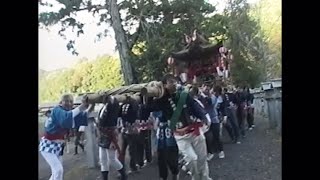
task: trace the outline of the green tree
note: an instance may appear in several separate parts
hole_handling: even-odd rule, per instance
[[[91,83],[90,82],[92,70],[92,65],[90,62],[81,60],[76,66],[75,66],[73,75],[71,77],[71,84],[73,87],[73,91],[76,93],[81,93],[88,92],[90,88]]]
[[[220,26],[217,22],[220,21],[219,16],[215,16],[211,15],[215,12],[215,7],[203,0],[175,0],[169,1],[163,0],[161,3],[148,6],[146,11],[149,12],[148,17],[148,23],[144,23],[138,40],[134,47],[133,52],[135,56],[134,61],[134,65],[136,68],[139,80],[144,82],[161,78],[168,69],[167,68],[166,60],[170,55],[171,52],[175,51],[179,51],[183,49],[185,45],[184,38],[184,34],[191,34],[195,28],[206,37],[216,36],[224,33],[224,28]]]
[[[124,79],[127,85],[133,83],[138,75],[140,80],[147,81],[161,76],[165,70],[165,60],[172,50],[182,48],[184,43],[181,43],[184,33],[190,33],[195,28],[203,30],[211,35],[211,32],[205,26],[205,20],[210,20],[207,16],[213,12],[215,8],[211,5],[203,0],[164,0],[160,1],[140,0],[125,0],[118,4],[116,0],[110,0],[98,5],[89,0],[75,0],[71,1],[65,0],[55,0],[64,5],[59,12],[42,12],[39,17],[40,26],[48,27],[55,24],[61,24],[61,29],[60,34],[64,37],[63,33],[66,29],[71,27],[75,29],[78,35],[83,34],[83,27],[86,26],[77,19],[77,12],[84,11],[100,16],[100,21],[99,25],[106,24],[111,25],[114,31],[121,62],[121,69],[124,75]],[[74,39],[69,42],[68,47],[75,55],[77,53],[74,47],[75,40]],[[103,37],[108,32],[107,29],[102,33],[98,34],[98,37]],[[120,11],[125,12],[124,18],[120,18]],[[43,6],[49,6],[49,4],[40,3]],[[141,51],[137,54],[132,52]],[[139,44],[144,46],[139,48]],[[134,63],[134,68],[130,65]]]
[[[270,56],[266,59],[266,63],[267,75],[268,79],[281,77],[282,57],[282,47],[281,36],[282,32],[281,19],[282,16],[281,11],[281,0],[260,0],[260,2],[253,8],[251,13],[253,18],[255,18],[259,23],[261,27],[263,39],[267,42],[269,50],[271,51],[267,54]]]
[[[130,84],[134,82],[134,76],[132,72],[132,67],[130,63],[131,53],[131,48],[135,42],[135,38],[127,31],[125,31],[122,24],[122,20],[120,14],[120,10],[127,10],[126,1],[119,4],[118,5],[117,0],[107,0],[102,4],[95,4],[90,0],[57,0],[54,2],[64,6],[57,12],[52,11],[40,13],[39,17],[40,27],[49,27],[53,25],[58,24],[62,27],[59,33],[62,37],[66,38],[64,33],[68,28],[72,28],[77,34],[77,36],[84,34],[83,26],[84,28],[85,24],[80,21],[77,16],[77,12],[82,11],[87,11],[93,15],[98,14],[100,17],[100,21],[99,25],[104,24],[111,25],[115,33],[115,37],[121,63],[121,67],[124,77],[125,83]],[[67,45],[68,50],[71,50],[73,55],[79,55],[74,46],[75,42],[75,39],[71,39]],[[43,3],[40,1],[40,6],[52,7],[53,5],[49,3]],[[141,0],[136,4],[143,6],[145,0]],[[98,34],[99,37],[106,35],[107,29],[102,33]],[[138,31],[133,35],[138,37]]]
[[[249,16],[250,8],[245,0],[230,0],[229,5],[224,14],[218,14],[214,15],[215,9],[211,4],[207,3],[203,0],[167,0],[156,1],[144,0],[125,0],[118,4],[116,0],[109,0],[102,4],[94,4],[89,0],[55,0],[65,6],[57,12],[42,12],[39,16],[40,25],[47,27],[56,24],[61,24],[61,31],[59,32],[63,37],[63,32],[68,28],[74,28],[79,36],[84,33],[83,28],[86,25],[82,23],[77,19],[77,12],[82,11],[87,11],[93,15],[97,15],[101,18],[99,25],[106,24],[111,25],[114,31],[121,64],[121,71],[124,75],[124,80],[126,84],[130,84],[134,82],[136,78],[140,81],[148,81],[160,78],[166,70],[166,58],[169,58],[170,52],[181,50],[184,46],[184,33],[189,34],[196,28],[206,37],[214,41],[218,39],[228,40],[226,44],[231,48],[235,56],[235,60],[233,64],[232,77],[236,83],[247,81],[252,85],[255,85],[265,77],[263,70],[267,67],[265,62],[270,58],[269,47],[262,38],[260,27],[258,23]],[[96,75],[86,80],[75,72],[73,84],[78,88],[85,88],[78,91],[93,90],[95,89],[91,82],[107,82],[99,77],[101,75]],[[74,48],[75,39],[70,41],[67,47],[75,54],[78,54]],[[95,73],[95,66],[93,65],[86,75],[90,72]],[[97,36],[102,37],[108,32],[106,28],[105,31]],[[127,14],[120,18],[120,12],[124,12]],[[41,6],[47,6],[42,3]]]
[[[93,86],[91,86],[91,91],[95,91],[109,89],[117,87],[123,85],[124,83],[122,76],[120,72],[121,71],[120,66],[120,62],[117,58],[108,56],[103,56],[97,58],[92,67],[92,71],[94,72],[92,75],[91,82]]]
[[[253,87],[257,86],[265,77],[265,63],[267,55],[266,55],[269,50],[267,45],[261,36],[260,26],[257,21],[250,17],[250,7],[246,0],[229,0],[226,8],[224,14],[226,19],[223,21],[227,29],[227,38],[228,36],[227,46],[232,49],[232,53],[234,56],[234,60],[232,64],[231,74],[233,81],[236,85],[249,85]]]
[[[82,60],[71,69],[66,69],[48,72],[39,79],[39,103],[51,102],[55,102],[59,100],[60,96],[64,93],[76,93],[95,92],[99,90],[104,90],[109,89],[120,86],[125,83],[123,82],[122,75],[120,72],[120,63],[119,59],[105,55],[97,58],[97,59],[92,61]]]

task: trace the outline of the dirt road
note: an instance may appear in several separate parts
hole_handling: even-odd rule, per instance
[[[261,121],[256,122],[256,128],[252,131],[248,132],[246,138],[242,140],[242,144],[227,144],[228,137],[224,138],[226,142],[224,146],[226,158],[224,159],[218,159],[216,155],[209,163],[210,175],[215,180],[281,180],[281,137],[274,130],[268,130],[266,121],[259,120]],[[64,155],[65,180],[101,180],[100,172],[99,169],[89,169],[86,165],[85,153],[80,153],[79,155],[75,156],[71,154]],[[154,180],[158,180],[158,172],[156,163],[152,163],[144,168],[138,173],[129,175],[129,180],[140,180],[145,179]],[[45,180],[49,179],[50,173],[50,168],[41,156],[39,154],[39,180]],[[180,179],[187,180],[192,179],[183,173],[180,174]],[[116,172],[112,171],[110,179],[112,180],[116,180]]]

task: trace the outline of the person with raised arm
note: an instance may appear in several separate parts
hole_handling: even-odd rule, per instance
[[[50,180],[63,180],[63,169],[62,158],[64,143],[64,138],[68,130],[74,127],[81,125],[85,125],[84,122],[79,121],[79,119],[84,119],[78,116],[86,116],[86,113],[82,113],[87,109],[88,105],[87,100],[87,96],[84,96],[81,105],[72,110],[73,106],[73,96],[70,94],[66,94],[61,97],[60,104],[53,109],[50,117],[46,123],[43,137],[41,139],[39,147],[39,151],[49,165],[51,169],[52,173]]]

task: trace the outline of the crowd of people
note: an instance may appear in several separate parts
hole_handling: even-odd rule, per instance
[[[165,90],[163,96],[159,98],[148,98],[143,104],[130,97],[124,102],[120,102],[113,96],[106,97],[103,106],[98,114],[97,121],[100,168],[103,180],[107,180],[111,165],[118,171],[120,180],[127,180],[130,172],[134,173],[156,159],[158,167],[159,176],[161,180],[167,180],[170,172],[172,176],[170,179],[174,180],[178,179],[180,170],[184,170],[195,180],[210,180],[208,162],[216,155],[222,159],[226,156],[221,138],[224,128],[234,144],[241,144],[241,139],[246,137],[246,130],[251,130],[255,127],[254,118],[253,96],[247,87],[223,87],[206,84],[196,86],[184,85],[172,75],[164,75],[162,82]],[[60,104],[53,109],[47,120],[44,133],[39,146],[41,154],[50,166],[52,171],[51,180],[63,180],[63,167],[61,159],[63,152],[64,140],[68,130],[75,129],[79,133],[79,128],[87,125],[88,114],[94,109],[89,105],[86,96],[79,107],[73,108],[73,96],[64,94],[61,99]],[[75,144],[75,155],[79,146],[83,148],[78,139]],[[126,166],[127,147],[129,151],[129,167]]]

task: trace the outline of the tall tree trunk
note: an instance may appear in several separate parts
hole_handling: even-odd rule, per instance
[[[122,22],[117,3],[117,0],[107,0],[108,4],[108,10],[110,14],[111,18],[111,24],[115,33],[115,37],[117,46],[119,53],[121,64],[121,69],[124,76],[124,80],[126,85],[132,84],[134,80],[134,76],[130,62],[130,51],[128,42],[126,36],[125,32],[121,23]]]

